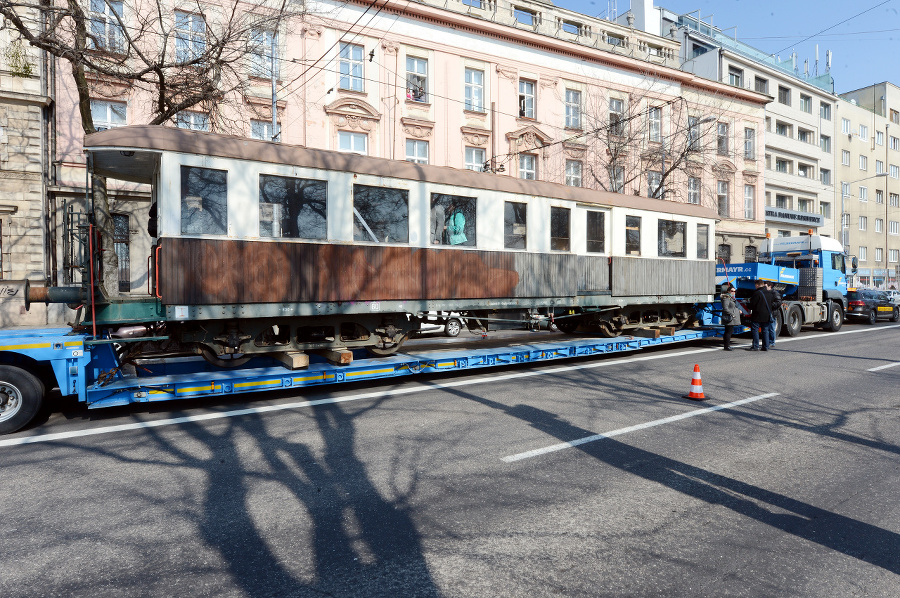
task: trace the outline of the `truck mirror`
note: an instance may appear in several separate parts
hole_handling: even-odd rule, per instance
[[[858,267],[858,258],[855,256],[853,256],[851,262],[852,274],[856,274]]]

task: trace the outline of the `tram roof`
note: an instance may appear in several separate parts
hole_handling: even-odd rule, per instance
[[[719,219],[714,210],[698,205],[609,192],[455,168],[421,164],[329,150],[323,150],[241,137],[154,125],[134,125],[113,128],[85,136],[84,149],[92,154],[94,172],[99,175],[150,185],[162,152],[174,152],[350,172],[386,177],[537,196],[553,197],[602,206],[613,206],[712,219]]]

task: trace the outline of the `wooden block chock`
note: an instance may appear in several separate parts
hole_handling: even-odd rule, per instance
[[[638,337],[651,338],[655,339],[660,337],[660,329],[638,329],[631,332],[634,336]]]
[[[336,365],[350,365],[353,361],[353,353],[349,349],[341,348],[342,349],[324,350],[319,351],[319,354],[326,358],[330,362]]]
[[[309,357],[306,353],[294,351],[287,352],[278,352],[271,355],[282,363],[289,369],[294,370],[308,367],[309,363]]]

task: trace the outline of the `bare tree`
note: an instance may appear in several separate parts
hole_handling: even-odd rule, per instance
[[[0,0],[0,13],[27,43],[69,64],[77,95],[82,127],[86,135],[96,131],[91,105],[92,97],[113,97],[127,93],[136,98],[146,98],[147,124],[160,125],[177,119],[188,110],[196,110],[215,122],[218,130],[235,133],[238,123],[227,122],[222,108],[228,101],[239,101],[252,83],[252,76],[271,78],[278,30],[285,28],[290,20],[302,13],[302,3],[297,0],[258,0],[251,5],[235,0],[225,0],[211,6],[192,0],[174,10],[159,0]],[[105,247],[113,247],[113,229],[104,179],[93,180],[94,217]],[[114,251],[103,251],[104,292],[109,296],[117,295],[117,259]]]

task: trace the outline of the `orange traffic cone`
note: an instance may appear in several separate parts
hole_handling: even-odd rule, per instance
[[[691,382],[691,388],[689,394],[684,396],[683,398],[699,401],[705,400],[701,378],[699,364],[695,364],[693,372],[693,376]]]

